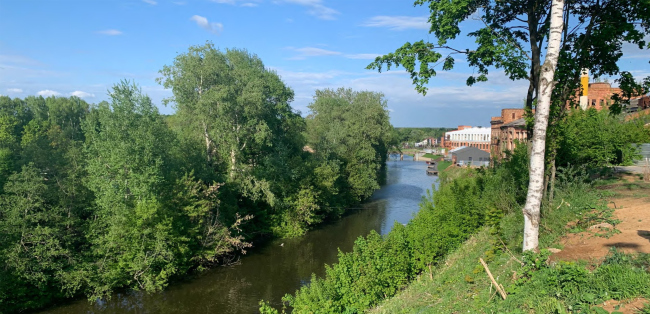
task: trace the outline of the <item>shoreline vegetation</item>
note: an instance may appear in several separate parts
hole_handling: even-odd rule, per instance
[[[617,182],[610,165],[629,164],[637,155],[631,143],[650,140],[650,129],[644,126],[645,121],[623,121],[616,116],[592,110],[571,112],[559,132],[564,140],[558,147],[557,176],[553,198],[546,194],[543,202],[540,235],[540,253],[530,252],[522,253],[523,216],[521,210],[527,195],[529,158],[526,145],[519,145],[502,160],[487,168],[450,167],[440,173],[440,186],[421,201],[420,210],[406,226],[397,224],[384,238],[375,233],[358,239],[351,253],[339,253],[339,262],[326,266],[326,275],[321,278],[314,276],[309,284],[283,297],[283,308],[274,308],[264,300],[260,301],[260,313],[360,313],[368,311],[376,313],[445,313],[468,310],[473,313],[527,313],[532,310],[542,313],[603,313],[596,305],[611,299],[619,300],[637,297],[650,297],[650,255],[631,255],[613,250],[603,262],[597,265],[586,262],[567,262],[547,263],[551,250],[557,249],[559,239],[571,230],[584,230],[593,225],[604,223],[614,226],[618,223],[607,204],[610,193],[595,187],[603,182]],[[501,300],[478,259],[483,258],[509,298]],[[590,134],[583,126],[597,124],[608,136],[607,142],[597,143],[604,133]],[[609,236],[616,233],[615,228],[603,232],[598,236]]]
[[[163,116],[134,82],[122,81],[108,91],[111,101],[92,105],[76,97],[29,97],[22,99],[0,96],[0,266],[0,314],[40,309],[71,298],[85,297],[92,301],[111,297],[112,292],[132,289],[155,293],[185,274],[225,263],[251,246],[251,242],[262,238],[299,236],[320,223],[336,219],[370,196],[384,180],[386,159],[393,132],[383,94],[342,88],[317,90],[305,119],[290,107],[294,92],[255,55],[244,50],[228,49],[221,51],[209,43],[202,46],[193,46],[160,71],[159,83],[174,93],[166,102],[176,107],[175,115]]]
[[[369,313],[449,313],[460,310],[471,313],[595,313],[646,313],[650,308],[650,254],[640,253],[625,253],[612,246],[606,257],[599,259],[574,259],[566,261],[553,255],[568,249],[563,246],[559,240],[568,234],[586,233],[584,240],[608,238],[617,233],[616,225],[621,222],[611,215],[614,211],[610,201],[631,184],[650,190],[650,184],[634,176],[633,184],[616,174],[597,181],[577,180],[563,187],[555,201],[545,204],[545,219],[540,238],[541,253],[529,252],[521,253],[521,237],[522,219],[510,214],[502,219],[498,233],[488,226],[482,228],[461,246],[430,270],[425,271],[393,298],[386,299],[371,309]],[[508,296],[504,299],[500,296],[478,260],[482,258],[487,262],[489,269]],[[593,229],[589,226],[609,224],[612,229]],[[623,312],[624,304],[634,302],[636,307]],[[636,202],[649,202],[636,198]],[[582,174],[578,179],[587,178]]]

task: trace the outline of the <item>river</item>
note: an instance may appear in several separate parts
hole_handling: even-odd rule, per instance
[[[363,205],[363,209],[346,216],[335,222],[324,225],[298,238],[273,240],[257,248],[253,248],[234,265],[212,269],[186,281],[173,283],[165,291],[158,293],[133,292],[116,294],[108,301],[102,301],[92,304],[84,300],[78,300],[41,312],[54,314],[73,313],[243,313],[258,313],[258,302],[262,299],[270,301],[275,307],[281,307],[281,297],[287,293],[293,293],[301,286],[309,282],[312,273],[322,276],[325,271],[324,264],[331,264],[337,261],[338,248],[345,253],[351,251],[354,241],[360,236],[366,236],[372,229],[384,235],[388,233],[396,221],[400,223],[407,223],[418,209],[421,198],[432,185],[437,183],[437,177],[425,175],[426,163],[413,161],[409,156],[404,156],[404,162],[394,158],[387,162],[387,182]]]

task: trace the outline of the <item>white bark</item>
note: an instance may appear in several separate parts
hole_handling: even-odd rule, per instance
[[[525,222],[524,227],[523,250],[538,250],[538,241],[541,203],[543,195],[544,182],[545,150],[545,141],[551,102],[551,96],[554,86],[554,74],[557,64],[560,50],[562,30],[564,25],[563,14],[564,0],[552,0],[549,42],[544,63],[542,66],[539,85],[540,94],[536,108],[535,119],[535,124],[533,130],[532,149],[530,159],[530,169],[528,193],[525,206],[523,210]]]
[[[231,167],[229,175],[231,179],[234,178],[235,173],[236,169],[236,153],[234,149],[231,149]]]

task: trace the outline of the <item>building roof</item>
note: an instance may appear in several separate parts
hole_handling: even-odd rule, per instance
[[[458,147],[449,151],[449,153],[453,153],[463,149],[468,147],[466,146],[461,146],[459,147]]]
[[[449,152],[455,154],[456,154],[467,151],[472,151],[480,153],[489,155],[489,153],[475,147],[469,146],[462,146],[460,147],[455,149]]]
[[[501,127],[515,126],[514,127],[522,126],[526,126],[526,122],[524,118],[520,118],[505,124]]]

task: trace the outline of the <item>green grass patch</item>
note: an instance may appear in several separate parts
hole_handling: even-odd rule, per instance
[[[422,157],[429,158],[433,159],[433,160],[443,157],[442,155],[436,155],[428,153],[427,153],[422,156]]]
[[[438,162],[438,171],[443,171],[449,167],[452,163],[451,161],[443,161],[445,160]]]

